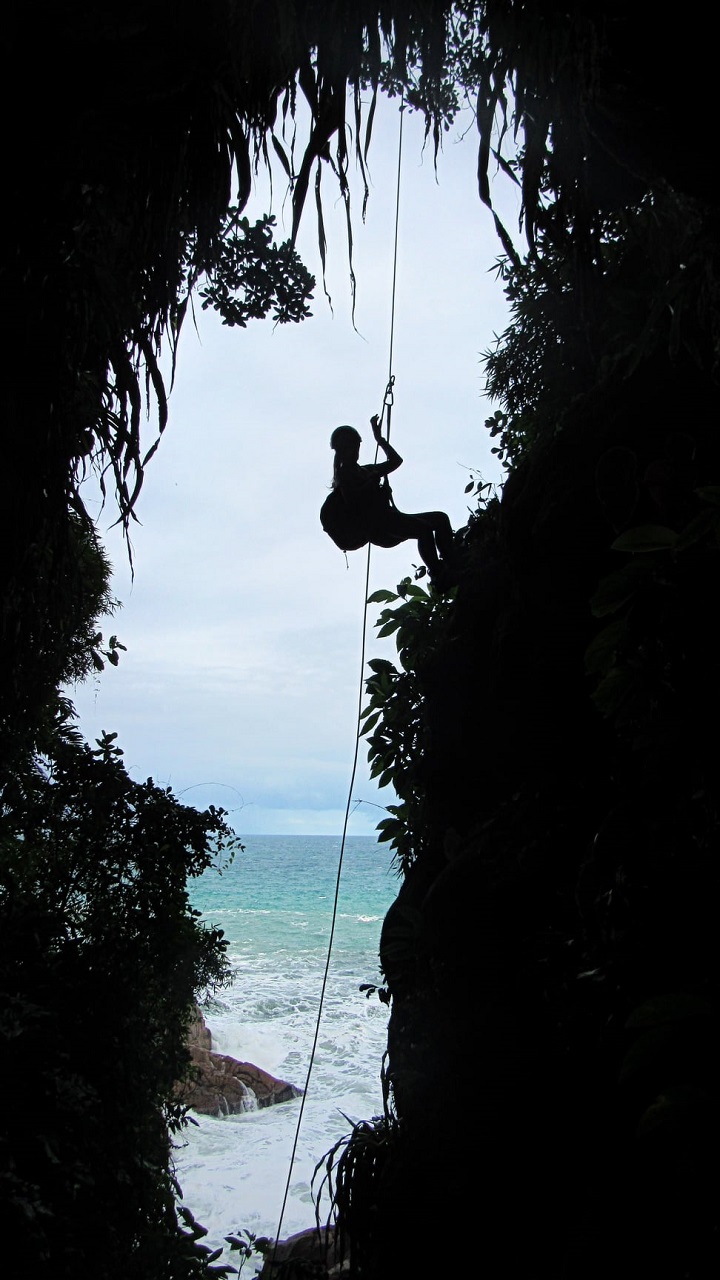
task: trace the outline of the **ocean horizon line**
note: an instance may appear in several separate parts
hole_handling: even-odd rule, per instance
[[[342,840],[342,834],[334,834],[326,832],[252,832],[245,836],[241,835],[240,840],[257,838],[268,839],[315,839]],[[372,833],[348,833],[345,839],[362,840],[377,840],[377,836]]]

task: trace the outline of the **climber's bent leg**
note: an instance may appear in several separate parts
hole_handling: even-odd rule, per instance
[[[427,522],[424,518],[400,512],[395,509],[387,513],[386,517],[373,528],[371,542],[375,545],[386,548],[394,547],[407,540],[417,540],[420,557],[431,573],[439,564],[432,524]]]
[[[414,518],[422,521],[432,529],[437,552],[443,560],[449,559],[452,555],[454,547],[454,537],[452,527],[446,513],[441,511],[431,511],[433,512],[418,513]]]

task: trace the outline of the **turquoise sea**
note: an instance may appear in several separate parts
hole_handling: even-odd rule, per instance
[[[246,849],[223,874],[209,871],[191,887],[192,902],[207,922],[223,928],[234,979],[203,1012],[217,1050],[252,1063],[301,1088],[305,1087],[330,939],[341,839],[327,836],[252,836],[245,839]],[[388,1006],[358,990],[361,983],[380,983],[378,952],[381,923],[399,887],[387,846],[367,837],[348,837],[345,847],[333,944],[318,1039],[281,1228],[282,1238],[315,1224],[311,1179],[316,1165],[356,1122],[382,1113],[381,1064],[386,1042]],[[218,1248],[226,1235],[245,1230],[275,1238],[298,1124],[300,1098],[289,1103],[222,1118],[198,1116],[180,1140],[175,1161],[183,1202],[209,1231],[205,1243]]]

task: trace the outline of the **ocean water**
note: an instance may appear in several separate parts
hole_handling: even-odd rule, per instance
[[[359,989],[361,983],[381,983],[377,956],[382,920],[399,887],[387,846],[367,837],[346,838],[335,928],[316,1050],[290,1174],[290,1165],[302,1099],[223,1118],[198,1116],[177,1140],[176,1172],[184,1203],[209,1233],[204,1242],[213,1248],[222,1246],[225,1235],[247,1231],[276,1238],[286,1186],[290,1180],[280,1233],[282,1238],[315,1224],[315,1202],[310,1186],[316,1166],[356,1122],[382,1114],[381,1063],[386,1044],[388,1009],[374,994],[368,998]],[[203,1012],[217,1050],[253,1064],[302,1089],[306,1084],[330,939],[340,846],[336,837],[252,836],[225,873],[207,872],[191,886],[191,899],[206,921],[223,929],[234,979]],[[321,1197],[321,1221],[326,1219],[330,1204]]]

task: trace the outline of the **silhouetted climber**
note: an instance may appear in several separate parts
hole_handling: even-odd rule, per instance
[[[453,532],[448,516],[440,510],[406,515],[395,507],[387,476],[399,468],[403,460],[382,435],[378,417],[370,419],[375,441],[385,454],[385,462],[361,465],[358,461],[362,436],[352,427],[344,424],[332,433],[330,444],[335,453],[332,492],[321,508],[321,521],[325,530],[343,551],[353,550],[368,544],[390,549],[409,539],[417,540],[419,553],[434,585],[441,588],[448,585],[448,565],[454,546]]]

